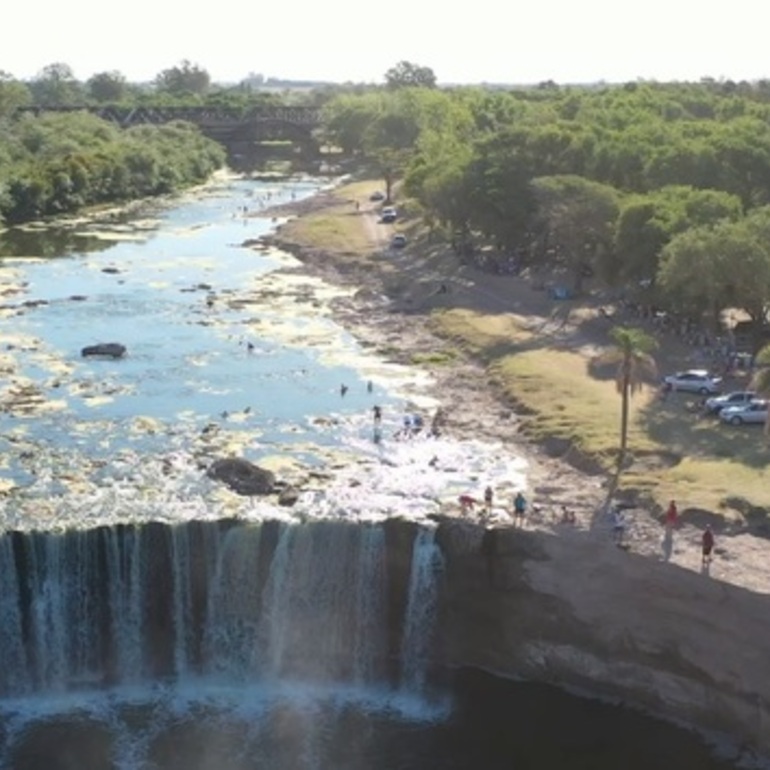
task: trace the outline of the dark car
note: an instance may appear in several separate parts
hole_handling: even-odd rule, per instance
[[[405,248],[407,244],[407,239],[405,235],[401,234],[397,234],[393,236],[390,244],[392,248],[397,249]]]
[[[385,193],[379,190],[376,190],[370,194],[369,199],[370,201],[375,202],[383,201],[385,198]]]

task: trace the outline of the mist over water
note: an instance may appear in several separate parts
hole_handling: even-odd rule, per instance
[[[487,483],[507,491],[526,486],[526,463],[500,445],[423,435],[402,439],[403,415],[418,413],[428,422],[436,406],[429,377],[366,352],[332,319],[329,304],[345,292],[294,270],[300,264],[286,254],[242,247],[276,225],[269,216],[253,216],[272,204],[315,193],[319,182],[307,178],[282,182],[229,179],[198,194],[106,224],[72,223],[61,229],[27,228],[0,237],[0,362],[9,374],[0,391],[0,480],[7,491],[0,500],[0,622],[0,767],[17,769],[166,770],[466,768],[651,767],[674,755],[678,769],[719,766],[695,738],[647,719],[541,688],[499,682],[477,672],[436,672],[430,659],[443,563],[427,518],[464,491],[479,495]],[[212,457],[245,456],[299,487],[299,501],[289,509],[269,500],[238,497],[204,475]],[[391,575],[383,522],[395,514],[422,523],[415,534],[411,562]],[[112,340],[128,346],[125,360],[83,359],[82,346]],[[374,443],[372,406],[383,407],[382,441]]]

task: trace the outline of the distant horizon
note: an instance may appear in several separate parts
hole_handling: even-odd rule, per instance
[[[697,78],[689,79],[672,78],[667,80],[639,77],[627,80],[559,81],[552,79],[533,81],[444,81],[437,77],[437,87],[476,86],[527,88],[536,87],[545,83],[552,83],[559,87],[574,87],[621,86],[629,83],[661,85],[680,84],[699,84],[707,82],[722,83],[726,82],[755,84],[770,79],[770,75],[739,79],[704,75]],[[239,78],[227,80],[216,79],[201,62],[190,62],[208,72],[213,86],[228,87],[237,86],[251,79],[258,80],[261,76],[264,86],[272,83],[285,84],[297,83],[315,86],[344,85],[361,86],[381,86],[385,84],[384,76],[377,81],[355,80],[337,80],[284,76],[254,72],[250,72]],[[181,64],[181,61],[161,69],[152,78],[139,80],[131,78],[120,70],[112,69],[95,70],[86,77],[78,77],[78,73],[72,68],[74,77],[78,82],[85,83],[95,74],[107,72],[115,72],[125,77],[128,85],[153,85],[157,77],[163,70],[172,68]],[[0,66],[0,74],[5,73],[20,82],[32,82],[42,75],[45,67],[55,64],[71,65],[64,61],[47,64],[32,76],[26,77],[17,77]]]
[[[611,0],[551,0],[503,10],[497,0],[476,0],[471,8],[443,6],[440,10],[408,0],[394,0],[374,12],[353,0],[328,0],[324,4],[307,0],[267,5],[224,0],[205,10],[177,0],[136,0],[110,17],[98,11],[90,0],[43,0],[15,5],[0,62],[0,68],[20,80],[31,81],[50,63],[66,63],[82,83],[98,72],[119,71],[131,83],[151,83],[159,73],[187,60],[206,70],[214,83],[238,83],[252,73],[280,72],[281,80],[334,83],[382,84],[386,70],[403,60],[432,68],[440,85],[535,84],[551,81],[561,85],[640,82],[759,81],[770,77],[766,36],[770,7],[764,0],[734,0],[727,9],[690,0],[652,0],[621,12]]]

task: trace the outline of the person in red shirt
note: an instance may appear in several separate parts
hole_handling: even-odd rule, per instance
[[[707,525],[702,537],[702,566],[706,567],[711,564],[712,552],[714,545],[714,537],[709,525]]]
[[[671,500],[668,508],[665,515],[665,524],[667,528],[672,529],[676,527],[678,519],[678,510],[675,501]]]

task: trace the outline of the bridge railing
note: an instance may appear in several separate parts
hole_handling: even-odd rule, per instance
[[[255,107],[244,110],[217,106],[198,106],[194,107],[174,106],[134,106],[106,105],[102,106],[88,105],[60,105],[51,107],[33,106],[18,107],[17,113],[27,113],[38,115],[48,112],[72,112],[85,111],[125,127],[142,123],[160,124],[176,120],[185,120],[202,126],[216,124],[221,126],[260,122],[264,121],[289,123],[310,128],[321,124],[321,110],[313,107],[293,106],[273,106]]]

